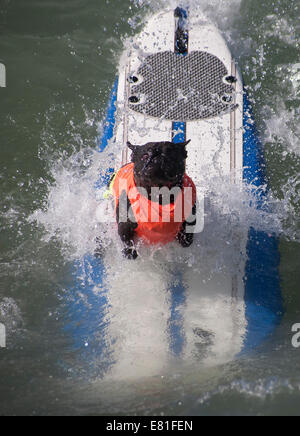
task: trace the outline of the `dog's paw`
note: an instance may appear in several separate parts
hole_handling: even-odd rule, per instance
[[[187,248],[191,246],[193,242],[193,234],[180,233],[177,237],[177,239],[179,243],[182,247]]]
[[[136,249],[133,247],[127,247],[122,250],[122,252],[123,256],[130,260],[134,260],[137,259],[138,255]]]

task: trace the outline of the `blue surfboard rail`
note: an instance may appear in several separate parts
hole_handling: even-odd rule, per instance
[[[247,323],[247,331],[244,339],[243,352],[251,351],[259,346],[263,341],[267,339],[280,323],[283,316],[284,310],[279,269],[280,264],[279,241],[276,235],[250,228],[248,237],[247,250],[247,258],[244,281],[245,289],[245,312]],[[252,107],[246,90],[244,90],[244,115],[243,124],[244,130],[243,149],[244,182],[249,185],[257,208],[268,210],[267,198],[268,186],[266,175],[263,148],[254,120]]]
[[[100,153],[104,151],[107,147],[112,139],[114,135],[114,130],[116,121],[117,99],[118,88],[119,80],[117,77],[114,82],[112,90],[110,95],[108,104],[107,108],[107,112],[102,135],[97,139],[97,148]],[[114,168],[108,168],[106,171],[104,176],[99,178],[94,187],[99,189],[108,184],[114,172]]]
[[[99,138],[97,146],[98,146],[99,152],[103,152],[108,145],[109,141],[113,138],[116,119],[116,113],[117,105],[116,107],[118,87],[119,80],[116,78],[111,92],[108,104],[106,118],[104,124],[104,128],[102,136]]]

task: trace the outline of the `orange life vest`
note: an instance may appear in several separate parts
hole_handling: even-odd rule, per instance
[[[141,190],[137,188],[134,178],[134,163],[130,163],[121,168],[116,175],[113,181],[113,187],[112,189],[115,202],[115,209],[117,208],[121,194],[125,190],[131,206],[136,222],[138,225],[135,231],[138,238],[142,238],[144,242],[151,244],[165,244],[174,240],[179,232],[184,221],[188,219],[192,212],[193,207],[196,201],[196,188],[192,180],[186,174],[184,177],[183,189],[181,189],[173,203],[162,205],[157,202],[149,200],[145,191],[145,195],[142,195]]]

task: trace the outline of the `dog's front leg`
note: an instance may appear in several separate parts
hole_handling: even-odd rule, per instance
[[[121,194],[119,202],[116,209],[116,215],[118,226],[118,232],[121,239],[125,246],[122,252],[125,257],[129,259],[135,260],[138,256],[134,241],[135,237],[135,230],[138,226],[134,219],[130,202],[127,195],[124,190]]]
[[[177,239],[181,246],[186,248],[190,246],[193,242],[194,237],[194,233],[187,232],[186,229],[187,225],[191,226],[195,226],[196,224],[196,215],[197,209],[196,202],[193,207],[191,215],[188,220],[183,223],[179,233],[177,235]]]
[[[127,223],[118,223],[118,232],[121,239],[125,246],[123,250],[122,251],[123,254],[126,258],[135,260],[138,257],[134,242],[135,232],[137,225],[129,222],[125,222]]]

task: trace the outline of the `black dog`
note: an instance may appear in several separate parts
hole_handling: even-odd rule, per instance
[[[162,142],[154,143],[148,143],[142,146],[137,146],[127,143],[128,147],[132,150],[132,161],[134,164],[134,180],[137,187],[142,188],[147,191],[149,200],[164,204],[164,200],[161,194],[156,198],[151,197],[151,188],[155,187],[159,188],[166,187],[169,189],[176,187],[183,188],[183,184],[185,172],[185,161],[187,157],[186,145],[191,141],[181,143]],[[137,252],[135,246],[135,231],[138,225],[135,221],[131,208],[131,204],[125,191],[120,194],[120,199],[116,209],[116,215],[118,226],[118,233],[125,246],[123,253],[128,259],[137,259]],[[189,247],[193,241],[193,233],[186,233],[186,228],[187,222],[185,221],[182,225],[180,230],[176,238],[183,247]],[[127,202],[127,213],[128,218],[126,222],[120,222],[119,215],[119,205],[121,201]],[[193,205],[192,216],[196,217],[196,203]],[[195,225],[197,221],[188,219],[189,225]],[[175,199],[173,195],[168,203],[174,203]]]

